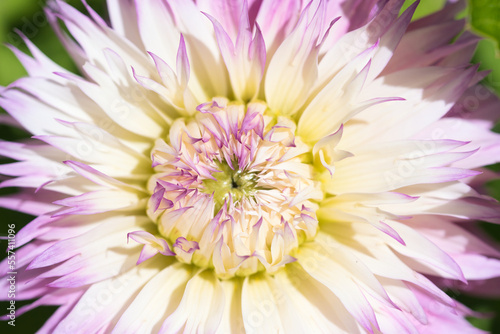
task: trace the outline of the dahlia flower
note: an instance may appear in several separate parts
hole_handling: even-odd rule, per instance
[[[16,271],[16,300],[37,300],[17,310],[16,316],[40,305],[60,305],[40,333],[438,333],[482,333],[464,319],[474,313],[443,292],[447,286],[461,287],[458,282],[494,287],[500,275],[499,250],[474,231],[474,220],[499,222],[499,204],[481,192],[484,182],[496,176],[479,167],[500,161],[500,136],[490,131],[499,114],[497,99],[477,83],[485,76],[469,63],[477,38],[463,30],[465,22],[453,19],[464,4],[455,1],[431,16],[410,22],[418,1],[400,14],[404,0],[355,1],[241,0],[108,0],[109,24],[87,5],[88,17],[60,0],[50,2],[45,14],[82,73],[72,74],[46,57],[25,37],[31,56],[12,48],[30,75],[0,90],[0,104],[13,118],[7,121],[29,131],[34,137],[24,142],[1,142],[0,154],[18,161],[0,166],[4,187],[23,187],[21,192],[0,199],[0,205],[37,216],[16,235],[16,263],[13,269],[6,260],[1,263],[2,274]],[[7,290],[9,282],[2,277],[0,285]]]

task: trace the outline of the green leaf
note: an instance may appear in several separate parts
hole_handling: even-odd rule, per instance
[[[496,48],[498,50],[500,43],[500,1],[484,0],[469,0],[469,21],[472,28],[475,32],[495,40]]]
[[[420,4],[417,8],[412,20],[416,20],[431,14],[443,8],[444,4],[445,4],[446,0],[420,0]],[[410,5],[414,3],[416,0],[406,0],[402,8],[401,12],[402,12],[407,9]]]

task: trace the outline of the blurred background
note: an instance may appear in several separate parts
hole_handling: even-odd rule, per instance
[[[44,15],[43,8],[48,0],[0,0],[0,86],[5,86],[27,74],[6,44],[10,44],[27,53],[27,49],[15,31],[20,30],[50,58],[67,69],[77,73],[77,69],[52,31]],[[479,44],[473,61],[480,64],[480,69],[492,71],[482,83],[500,95],[500,57],[498,51],[498,43],[500,39],[500,0],[469,0],[467,10],[460,15],[467,19],[467,28],[485,37]],[[17,318],[15,330],[5,322],[0,322],[0,333],[34,333],[56,309],[55,307],[40,307]],[[488,314],[500,313],[500,300],[473,297],[454,291],[449,291],[450,295],[474,310]],[[0,208],[0,225],[5,230],[0,230],[0,235],[5,235],[7,228],[7,224],[15,223],[17,231],[34,217]],[[498,314],[480,319],[475,318],[470,320],[476,327],[495,333],[500,333],[500,318]],[[440,9],[446,0],[421,0],[414,19],[427,15]],[[25,132],[0,124],[0,139],[14,141],[29,136]],[[86,0],[102,16],[107,17],[105,0]],[[495,239],[500,241],[500,226],[495,226],[491,224],[481,224],[482,228]],[[488,187],[491,195],[500,200],[500,181],[493,181]],[[84,7],[79,0],[67,0],[70,4],[84,12]],[[15,188],[0,189],[0,196],[15,192]],[[0,250],[5,250],[7,245],[6,241],[0,239]],[[0,314],[5,314],[6,303],[0,303]],[[405,9],[416,0],[407,0],[404,7]],[[496,171],[500,171],[500,165],[488,167]],[[29,302],[17,302],[16,307],[26,304]],[[0,157],[0,163],[9,161]],[[500,130],[497,124],[496,131]]]

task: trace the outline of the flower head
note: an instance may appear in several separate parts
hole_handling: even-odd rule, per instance
[[[23,143],[1,142],[0,154],[20,161],[0,166],[0,172],[11,177],[1,184],[29,189],[0,201],[0,205],[38,216],[17,235],[20,299],[39,299],[22,310],[45,304],[61,306],[40,332],[187,333],[398,333],[439,332],[443,329],[477,331],[463,319],[473,313],[440,290],[451,282],[481,282],[500,277],[500,253],[465,227],[477,219],[499,222],[499,204],[479,191],[482,184],[493,175],[479,171],[479,167],[499,161],[500,137],[489,130],[498,117],[496,97],[476,84],[484,75],[468,64],[477,38],[465,32],[456,38],[464,23],[453,19],[463,3],[454,1],[434,15],[409,23],[418,2],[399,15],[403,1],[266,0],[260,1],[164,0],[124,1],[108,0],[109,25],[88,6],[89,18],[61,1],[50,2],[46,15],[83,74],[75,75],[56,65],[26,39],[32,57],[13,49],[30,74],[0,91],[0,105],[35,137]],[[487,93],[476,113],[465,115],[460,108],[466,99],[479,90]],[[3,261],[2,270],[6,274],[9,262]]]
[[[157,141],[152,153],[153,164],[156,172],[149,182],[149,189],[153,196],[149,199],[148,214],[158,225],[158,232],[175,245],[178,258],[182,261],[202,267],[213,267],[217,276],[227,279],[235,275],[246,276],[265,269],[269,272],[274,272],[295,259],[290,255],[302,242],[315,239],[318,223],[314,214],[323,195],[319,182],[314,181],[313,168],[299,158],[308,151],[307,145],[295,141],[295,123],[285,118],[273,123],[273,118],[264,116],[267,106],[259,102],[249,103],[245,110],[245,104],[228,104],[228,100],[220,99],[201,105],[196,109],[200,112],[191,120],[178,119],[173,123],[168,137],[170,145],[161,140]],[[192,243],[188,250],[176,246],[180,240],[184,242],[187,238]]]

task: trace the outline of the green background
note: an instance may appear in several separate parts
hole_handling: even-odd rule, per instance
[[[9,49],[4,44],[11,44],[22,50],[27,51],[20,39],[15,33],[15,29],[21,30],[46,54],[52,59],[67,69],[76,72],[76,68],[51,29],[43,14],[43,10],[46,0],[0,0],[0,58],[0,85],[5,86],[17,79],[27,74]],[[480,42],[473,62],[481,64],[480,70],[487,69],[493,71],[483,82],[500,94],[500,58],[496,49],[500,36],[500,0],[470,0],[467,11],[461,15],[468,17],[468,28],[489,38]],[[40,307],[17,318],[15,329],[0,321],[0,333],[34,333],[44,322],[56,308],[52,307]],[[451,292],[452,296],[478,312],[493,312],[500,311],[500,300],[492,300],[475,298]],[[24,225],[31,220],[31,216],[3,209],[0,209],[0,218],[4,231],[0,230],[0,235],[5,235],[7,230],[7,224],[15,223],[17,232]],[[500,316],[470,320],[476,327],[496,333],[500,333]],[[444,4],[445,0],[422,0],[416,14],[415,18],[421,17],[438,10]],[[0,125],[0,138],[6,140],[17,140],[25,137],[29,134],[22,131]],[[99,13],[106,16],[106,8],[104,0],[88,0],[89,4]],[[491,235],[500,241],[500,226],[494,226],[490,224],[484,224],[483,228]],[[491,194],[500,199],[500,182],[493,182],[490,186]],[[79,0],[69,0],[68,2],[83,11],[83,6]],[[0,195],[12,193],[17,189],[0,189]],[[4,314],[7,303],[0,303],[0,314]],[[5,241],[0,241],[0,249],[5,249],[7,244]],[[405,8],[415,1],[406,1]],[[495,170],[500,170],[500,166],[490,166]],[[8,162],[9,160],[0,158],[0,162]],[[17,306],[26,303],[17,302]]]

